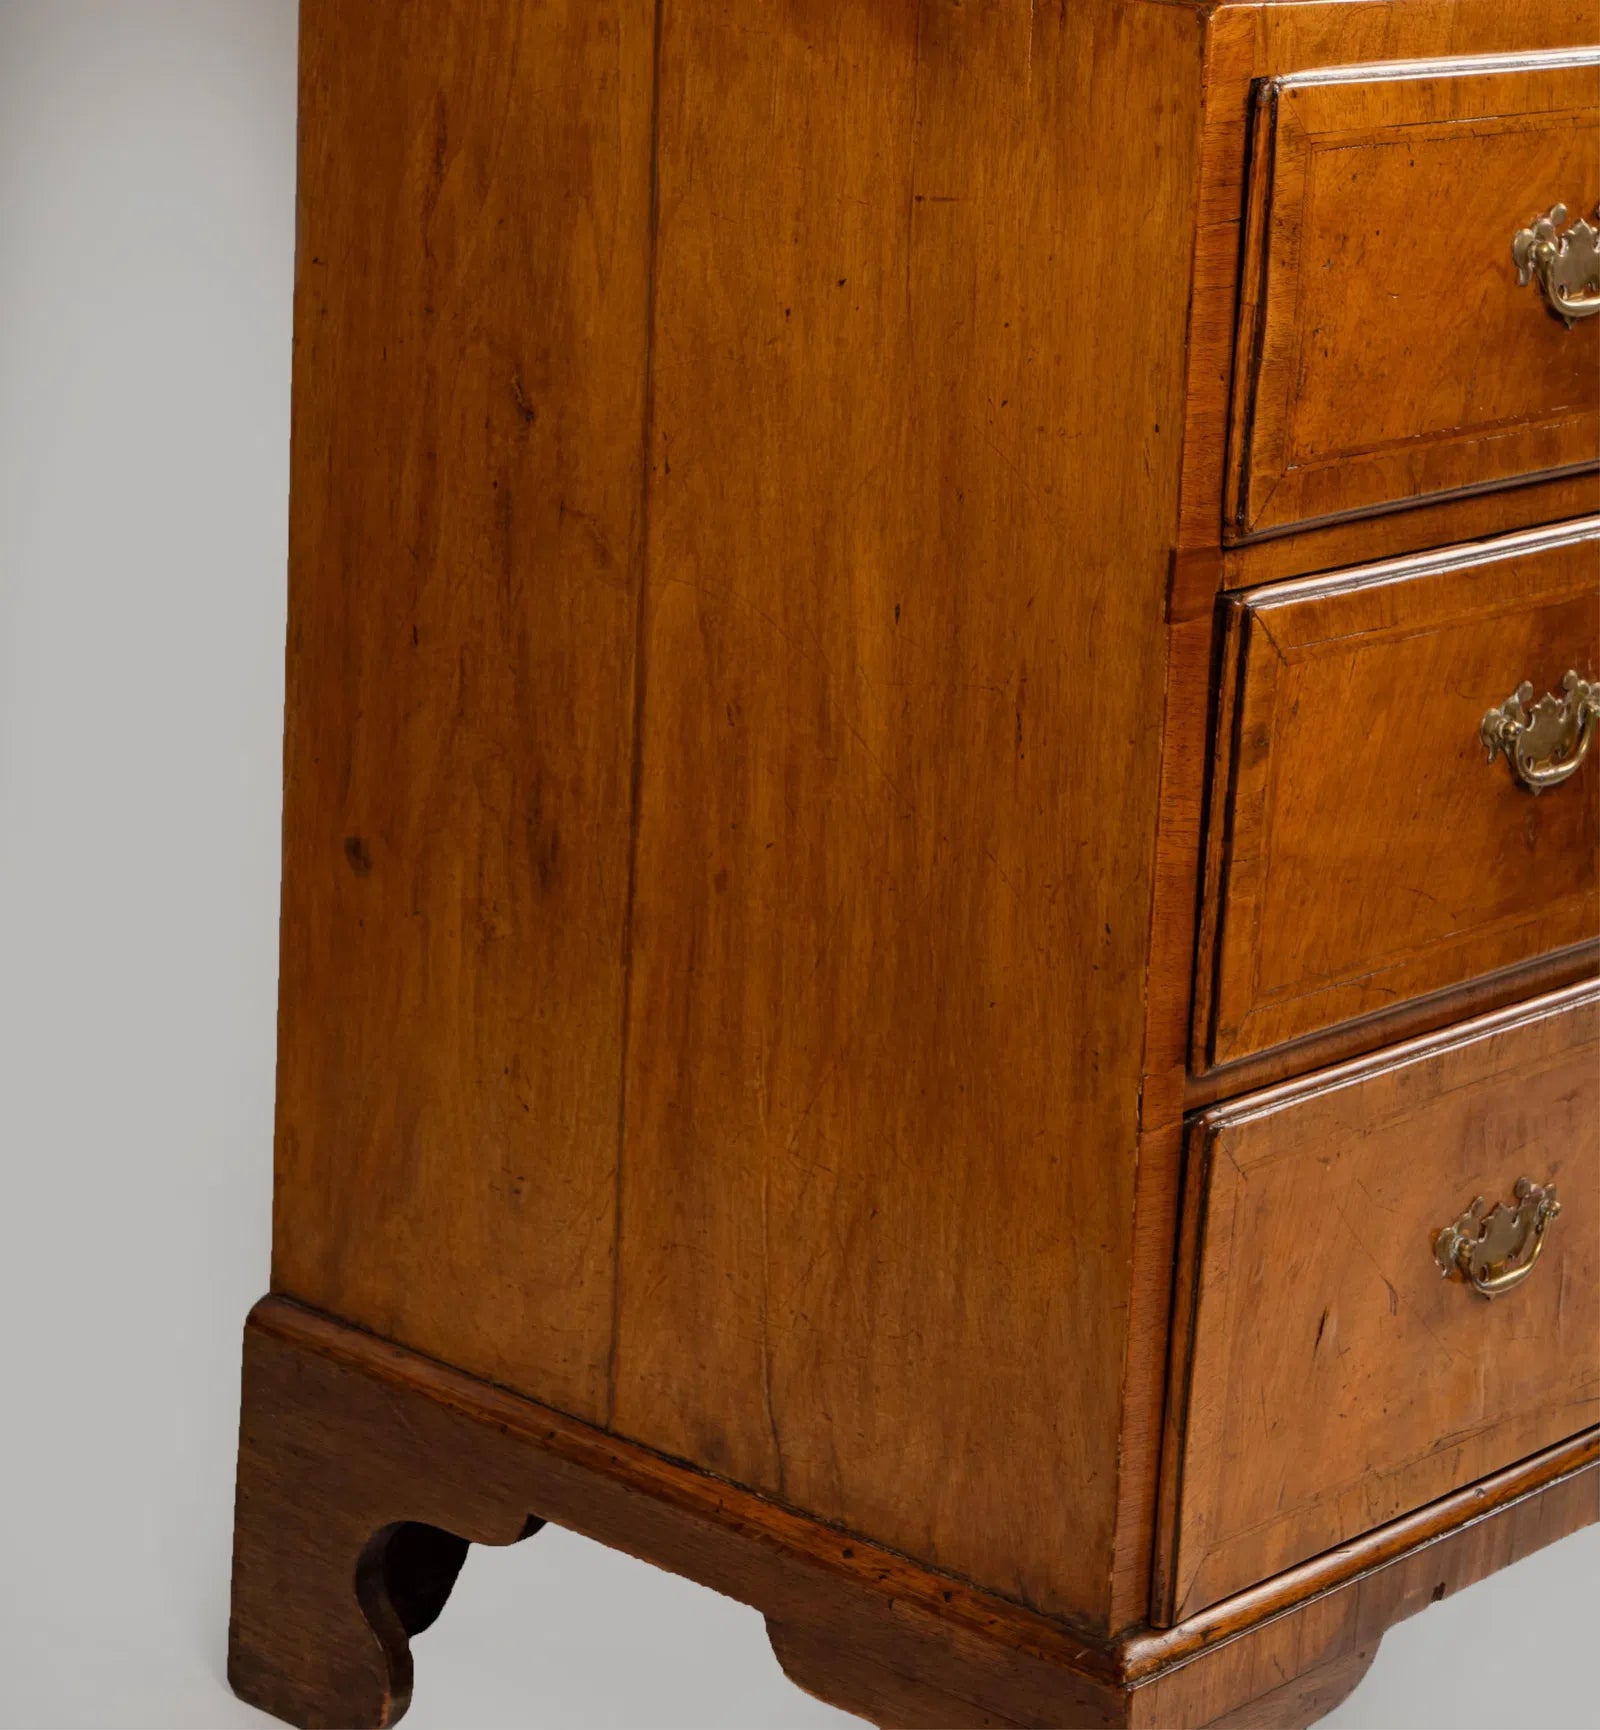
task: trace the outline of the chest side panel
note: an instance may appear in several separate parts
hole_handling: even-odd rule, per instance
[[[304,7],[274,1287],[425,1352],[586,1417],[603,1417],[611,1310],[647,330],[652,10],[648,1],[543,7],[498,0],[406,7],[329,4]]]
[[[1201,37],[1194,15],[1171,6],[1030,7],[905,4],[791,8],[761,35],[709,8],[669,7],[662,53],[661,216],[640,821],[625,1139],[615,1426],[1041,1606],[1105,1615],[1130,1262],[1131,1197],[1165,643],[1161,618],[1174,525]]]

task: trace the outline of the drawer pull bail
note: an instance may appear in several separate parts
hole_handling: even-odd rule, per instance
[[[1566,206],[1558,203],[1548,214],[1516,234],[1511,247],[1520,285],[1527,286],[1536,276],[1552,311],[1563,319],[1569,328],[1577,321],[1600,314],[1600,229],[1581,219],[1564,233],[1560,232],[1568,214]]]
[[[1561,1212],[1554,1183],[1540,1185],[1523,1176],[1514,1184],[1515,1206],[1499,1203],[1485,1218],[1485,1198],[1479,1195],[1465,1213],[1435,1236],[1434,1254],[1444,1276],[1461,1275],[1481,1296],[1491,1299],[1514,1289],[1530,1276],[1541,1252],[1547,1227]]]
[[[1503,751],[1517,781],[1536,794],[1561,783],[1573,775],[1586,757],[1600,712],[1600,682],[1590,683],[1570,669],[1562,679],[1562,696],[1547,694],[1532,704],[1534,686],[1526,681],[1501,705],[1486,712],[1480,724],[1480,737],[1491,763]]]

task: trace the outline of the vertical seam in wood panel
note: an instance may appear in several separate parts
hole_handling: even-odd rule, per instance
[[[611,1326],[606,1368],[605,1428],[614,1425],[621,1318],[623,1177],[632,1005],[633,936],[641,808],[646,680],[647,611],[653,462],[654,403],[654,352],[659,221],[660,137],[662,45],[665,0],[655,0],[653,11],[649,145],[650,154],[646,254],[647,273],[643,352],[645,374],[641,426],[637,593],[635,599],[631,770],[630,774],[628,856],[622,938],[622,969],[616,1147],[614,1169]]]

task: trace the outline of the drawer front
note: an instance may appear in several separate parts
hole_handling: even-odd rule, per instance
[[[1339,68],[1269,81],[1258,92],[1231,443],[1228,536],[1236,540],[1595,463],[1600,451],[1600,319],[1567,324],[1550,307],[1537,280],[1519,286],[1513,239],[1560,203],[1570,211],[1562,230],[1595,214],[1600,195],[1600,49],[1453,62]],[[1562,276],[1585,275],[1570,245]]]
[[[1191,1127],[1178,1338],[1192,1342],[1169,1413],[1156,1610],[1173,1621],[1600,1421],[1600,988],[1591,983],[1207,1113]],[[1479,1196],[1508,1205],[1495,1224],[1524,1254],[1501,1273],[1526,1278],[1491,1300],[1439,1268],[1437,1239]],[[1560,1207],[1530,1263],[1533,1199],[1514,1217],[1518,1179],[1554,1186]]]
[[[1485,715],[1528,682],[1566,703],[1574,744],[1583,737],[1579,697],[1562,691],[1566,674],[1600,680],[1600,519],[1253,592],[1228,604],[1196,997],[1195,1067],[1209,1068],[1593,938],[1600,923],[1596,847],[1600,826],[1600,745],[1560,784],[1532,793],[1502,757],[1490,762],[1480,732]]]

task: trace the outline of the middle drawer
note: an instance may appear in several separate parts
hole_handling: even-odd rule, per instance
[[[1195,1000],[1194,1068],[1212,1068],[1586,940],[1600,924],[1596,839],[1600,831],[1600,749],[1582,761],[1600,718],[1600,568],[1600,517],[1253,592],[1228,603]],[[1490,761],[1483,730],[1493,710],[1505,751]]]

